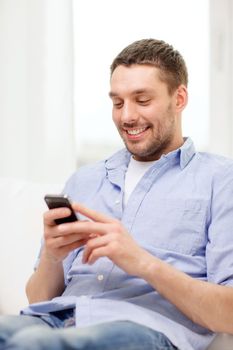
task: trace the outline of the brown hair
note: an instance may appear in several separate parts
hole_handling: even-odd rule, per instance
[[[161,40],[151,39],[143,39],[134,42],[122,50],[116,57],[113,61],[110,67],[111,75],[112,75],[114,71],[119,65],[130,66],[134,64],[146,65],[150,65],[154,66],[160,70],[160,79],[167,84],[169,93],[173,93],[176,88],[181,84],[187,86],[188,82],[188,74],[185,62],[181,54],[170,45],[165,42]]]

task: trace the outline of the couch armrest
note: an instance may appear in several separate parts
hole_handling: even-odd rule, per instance
[[[232,350],[233,348],[233,335],[225,334],[218,334],[216,336],[212,342],[206,350]]]

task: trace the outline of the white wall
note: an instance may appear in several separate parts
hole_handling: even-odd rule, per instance
[[[73,75],[72,18],[72,0],[0,0],[0,121],[0,176],[11,176],[31,180],[49,182],[63,182],[66,178],[75,168],[75,159],[73,125]]]
[[[76,138],[78,161],[84,163],[92,160],[96,157],[102,158],[111,153],[115,147],[120,149],[123,145],[111,119],[111,103],[108,95],[109,89],[109,78],[110,72],[109,67],[114,57],[127,45],[135,40],[151,37],[166,40],[182,53],[187,64],[189,72],[189,103],[184,112],[183,121],[184,135],[192,137],[198,150],[206,150],[209,146],[209,82],[209,0],[198,1],[194,0],[144,0],[143,7],[140,0],[118,0],[116,7],[113,0],[103,0],[99,1],[87,0],[83,2],[73,0],[74,25],[75,81],[75,104]]]
[[[211,0],[210,5],[210,88],[210,144],[209,148],[211,151],[233,157],[233,74],[233,4],[232,0]]]
[[[156,23],[162,14],[166,17],[167,11],[148,12],[150,27],[138,26],[141,14],[140,10],[135,21],[124,12],[124,24],[123,29],[127,30],[129,20],[133,21],[135,28],[131,25],[128,38],[123,37],[120,43],[119,30],[113,31],[113,37],[107,28],[117,27],[121,10],[116,18],[112,18],[112,8],[108,2],[109,15],[98,29],[102,42],[93,41],[93,21],[103,2],[99,4],[89,2],[88,13],[85,5],[82,22],[76,21],[75,26],[78,36],[74,39],[80,41],[85,48],[93,44],[93,54],[103,49],[111,42],[112,53],[108,52],[104,64],[105,74],[96,67],[102,62],[95,56],[96,65],[87,62],[92,56],[85,57],[86,51],[80,52],[77,44],[74,52],[78,58],[75,73],[73,69],[73,26],[72,3],[74,3],[74,11],[77,15],[83,4],[77,0],[0,0],[0,156],[0,177],[19,177],[25,180],[62,183],[76,167],[76,153],[81,150],[82,154],[91,160],[97,156],[94,151],[111,153],[113,149],[107,149],[113,140],[114,146],[118,137],[111,120],[111,106],[106,102],[108,89],[108,67],[114,55],[125,45],[141,36],[148,37],[150,33],[156,37],[163,37],[163,28],[159,25],[152,34],[152,18],[157,18]],[[197,25],[190,26],[187,36],[188,20],[191,7],[185,4],[187,15],[175,26],[178,34],[171,28],[164,39],[174,44],[188,59],[188,63],[193,58],[195,66],[200,67],[200,73],[196,74],[191,70],[190,85],[190,105],[196,106],[193,113],[189,108],[184,119],[185,128],[195,141],[198,135],[202,135],[200,147],[211,151],[233,156],[232,87],[233,7],[232,0],[211,0],[208,5],[210,10],[210,44],[209,67],[203,70],[208,54],[201,49],[196,52],[198,46]],[[203,78],[204,71],[210,69],[210,115],[208,124],[205,119],[206,113],[203,101],[208,99],[208,92],[205,93],[206,82]],[[195,22],[199,11],[202,16],[202,24],[205,19],[206,7],[201,7],[203,3],[195,2],[192,9]],[[75,100],[77,119],[74,128],[73,95],[73,83],[74,75],[76,80]],[[103,91],[100,99],[90,100],[88,94],[94,89]],[[190,51],[187,45],[182,46],[181,36],[182,32],[194,47]],[[194,79],[202,88],[197,94],[197,100],[193,99],[193,94],[197,89],[191,86]],[[101,140],[112,141],[100,144],[98,150],[93,140],[94,133]],[[86,145],[82,150],[82,139],[86,139]],[[85,84],[78,85],[80,78],[84,79]],[[168,21],[164,21],[164,27],[169,28]],[[86,115],[80,112],[83,104]],[[172,10],[172,20],[177,19]],[[97,70],[97,80],[92,74]],[[202,143],[206,135],[207,144]],[[206,41],[208,35],[203,32]],[[101,118],[101,124],[95,121]],[[76,132],[76,149],[74,138]],[[196,120],[197,128],[193,127]],[[177,0],[180,5],[184,2]],[[114,138],[110,135],[114,131]],[[88,28],[92,29],[87,33]]]

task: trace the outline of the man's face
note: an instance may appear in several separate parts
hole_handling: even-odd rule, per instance
[[[127,67],[120,65],[114,71],[111,78],[111,89],[110,94],[113,104],[112,114],[113,120],[127,148],[134,156],[136,160],[146,161],[159,159],[161,155],[179,147],[183,142],[181,135],[180,116],[177,110],[177,90],[169,96],[167,85],[159,79],[159,69],[148,65],[134,65]]]

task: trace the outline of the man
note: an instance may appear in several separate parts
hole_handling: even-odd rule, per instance
[[[195,151],[192,141],[182,136],[181,117],[187,102],[187,70],[182,56],[165,42],[152,39],[136,41],[124,49],[114,60],[111,66],[110,96],[113,104],[113,120],[126,147],[106,160],[80,169],[69,179],[64,190],[72,199],[74,209],[79,215],[79,222],[56,225],[54,220],[69,215],[69,210],[64,208],[50,210],[44,214],[44,242],[36,269],[28,282],[26,290],[30,305],[21,316],[3,317],[0,322],[1,349],[95,349],[108,350],[137,349],[150,350],[165,349],[198,350],[205,349],[213,338],[215,332],[233,333],[233,234],[233,161],[225,158]]]

